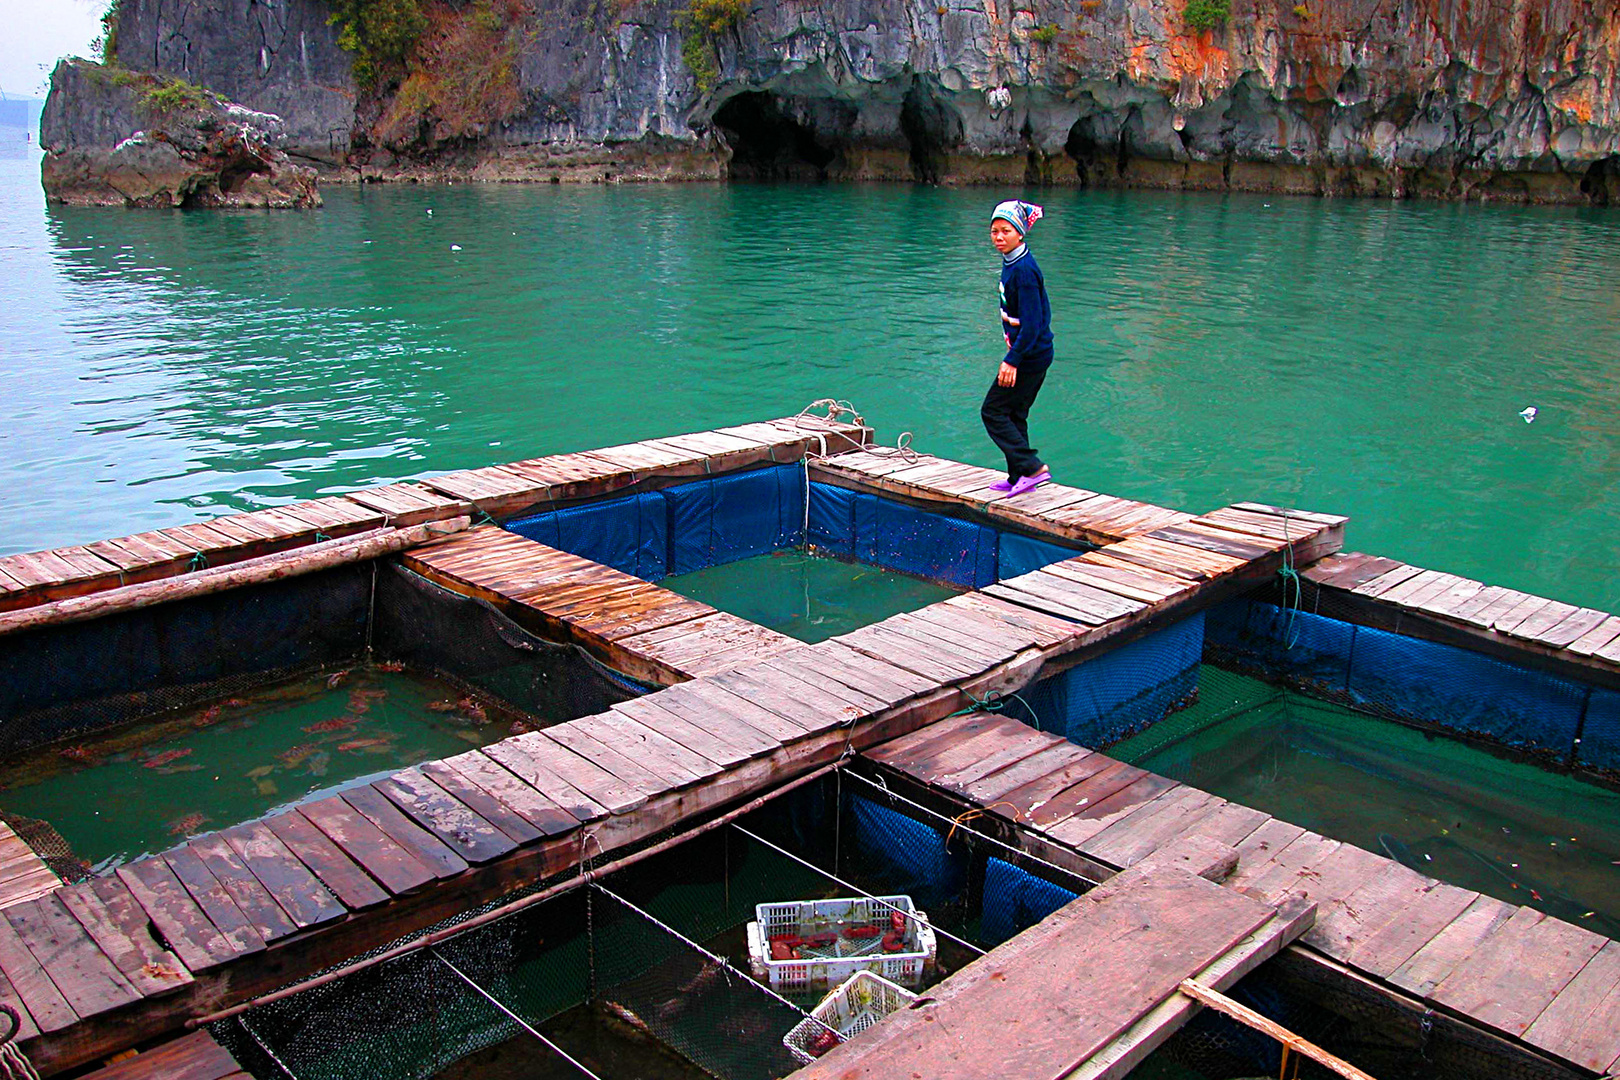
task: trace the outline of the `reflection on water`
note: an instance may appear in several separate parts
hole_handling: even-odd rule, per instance
[[[322,211],[157,212],[43,207],[34,161],[0,163],[0,427],[8,444],[0,481],[0,550],[14,551],[97,538],[379,481],[783,414],[828,394],[854,399],[889,439],[908,428],[927,451],[993,465],[976,408],[1001,351],[985,216],[998,193],[894,186],[328,186]],[[1060,477],[1084,486],[1198,511],[1245,497],[1351,513],[1355,546],[1599,607],[1620,608],[1620,568],[1610,538],[1620,523],[1620,423],[1610,405],[1620,384],[1620,211],[1144,193],[1046,191],[1047,215],[1032,237],[1054,300],[1059,362],[1034,415],[1035,440]],[[1533,426],[1516,415],[1530,403],[1541,409]]]
[[[1471,745],[1330,705],[1205,667],[1204,684],[1250,686],[1260,704],[1160,749],[1166,733],[1151,729],[1110,749],[1109,754],[1326,835],[1395,859],[1427,875],[1516,904],[1530,906],[1612,938],[1620,934],[1620,793],[1496,756]]]

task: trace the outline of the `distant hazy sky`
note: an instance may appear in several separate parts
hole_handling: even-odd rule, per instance
[[[8,93],[43,97],[50,71],[59,57],[66,55],[88,55],[91,41],[100,34],[100,19],[108,0],[0,0],[0,88]]]

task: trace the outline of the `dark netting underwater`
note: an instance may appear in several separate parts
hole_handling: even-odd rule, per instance
[[[938,933],[937,957],[910,989],[931,984],[1075,898],[1090,883],[887,793],[867,779],[836,773],[769,801],[763,808],[608,875],[432,946],[253,1009],[212,1029],[259,1076],[305,1080],[413,1080],[484,1075],[448,1068],[500,1044],[528,1041],[536,1050],[530,1075],[629,1077],[653,1047],[721,1080],[781,1077],[799,1067],[782,1042],[829,988],[777,989],[751,976],[747,926],[760,904],[852,897],[908,895]]]
[[[80,622],[37,629],[8,637],[0,663],[0,758],[58,740],[150,719],[326,670],[336,671],[369,661],[394,661],[496,699],[544,724],[598,712],[645,691],[602,666],[575,646],[554,644],[529,634],[487,604],[445,590],[392,563],[377,560]]]

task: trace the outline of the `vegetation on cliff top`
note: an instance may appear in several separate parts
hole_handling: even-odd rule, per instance
[[[389,75],[399,73],[429,25],[418,0],[329,0],[333,10],[327,22],[339,28],[338,43],[340,47],[354,54],[353,71],[358,82],[365,87],[372,87]]]
[[[1225,23],[1230,15],[1230,0],[1188,0],[1183,13],[1183,21],[1190,30],[1199,33],[1211,30]]]
[[[473,0],[471,4],[455,5],[439,0],[426,0],[422,8],[423,28],[404,64],[403,78],[372,131],[376,140],[400,150],[477,137],[516,113],[522,104],[518,67],[527,10],[524,0]]]
[[[700,92],[708,93],[717,85],[720,73],[719,66],[718,39],[720,35],[740,25],[749,9],[749,0],[689,0],[687,6],[676,14],[676,24],[682,35],[681,57],[693,74]]]

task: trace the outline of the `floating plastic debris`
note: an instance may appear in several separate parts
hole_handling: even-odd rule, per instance
[[[432,217],[435,211],[431,208],[427,208],[426,214],[428,217]]]
[[[462,247],[457,244],[453,244],[449,246],[451,251],[461,251]]]
[[[1531,406],[1520,411],[1519,416],[1528,424],[1534,422],[1538,414],[1538,408]]]

